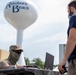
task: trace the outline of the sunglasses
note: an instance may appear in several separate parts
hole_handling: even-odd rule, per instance
[[[11,50],[14,52],[18,54],[22,54],[20,53],[23,52],[23,50]]]

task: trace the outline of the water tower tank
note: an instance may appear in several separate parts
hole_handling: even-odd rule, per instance
[[[27,1],[29,2],[21,0],[17,1],[19,0],[15,1],[17,0],[13,1],[12,1],[7,4],[4,10],[4,15],[7,21],[13,26],[17,29],[22,29],[23,30],[35,22],[38,16],[37,10],[35,5],[31,2]]]

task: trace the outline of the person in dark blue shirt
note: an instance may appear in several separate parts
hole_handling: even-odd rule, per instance
[[[64,56],[61,62],[59,63],[58,68],[61,73],[64,73],[65,71],[63,67],[66,63],[67,59],[68,61],[68,75],[76,75],[76,1],[73,1],[69,3],[68,6],[68,11],[69,19],[69,23],[68,32],[67,30],[68,37],[66,45],[66,49],[64,55]]]
[[[67,33],[69,38],[69,33],[71,28],[76,28],[76,14],[73,14],[71,18],[70,19],[69,23],[68,32]],[[68,59],[68,62],[70,62],[72,58],[73,59],[76,58],[76,46],[75,46],[72,53],[71,54]]]

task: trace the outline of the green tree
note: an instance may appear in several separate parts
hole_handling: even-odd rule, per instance
[[[35,58],[31,61],[35,64],[34,65],[38,66],[38,68],[42,68],[43,70],[44,66],[44,62],[39,58]]]
[[[30,65],[30,61],[29,58],[24,57],[26,65]]]

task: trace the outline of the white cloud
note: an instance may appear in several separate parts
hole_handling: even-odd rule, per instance
[[[67,41],[66,37],[67,39],[66,32],[61,32],[63,33],[59,33],[51,36],[49,34],[49,37],[45,37],[41,39],[33,41],[32,43],[34,44],[39,43],[46,42],[44,41],[49,42],[51,42],[49,43],[54,42],[61,43],[59,42],[66,43],[66,39]],[[57,38],[57,39],[56,40],[56,38]]]
[[[9,25],[5,24],[0,24],[0,33],[1,37],[0,35],[0,40],[3,41],[7,42],[12,41],[16,38],[16,32],[14,28]]]
[[[69,0],[65,1],[61,0],[54,1],[56,0],[43,0],[45,1],[41,0],[37,0],[39,1],[38,6],[39,8],[40,6],[39,11],[40,11],[39,16],[39,21],[43,23],[53,22],[51,21],[55,22],[56,20],[56,22],[60,21],[58,22],[63,21],[61,22],[65,21],[64,22],[67,20],[66,15],[67,17],[66,13],[67,15],[67,4]],[[65,16],[64,17],[64,15],[65,15]],[[55,19],[56,18],[58,19]]]

